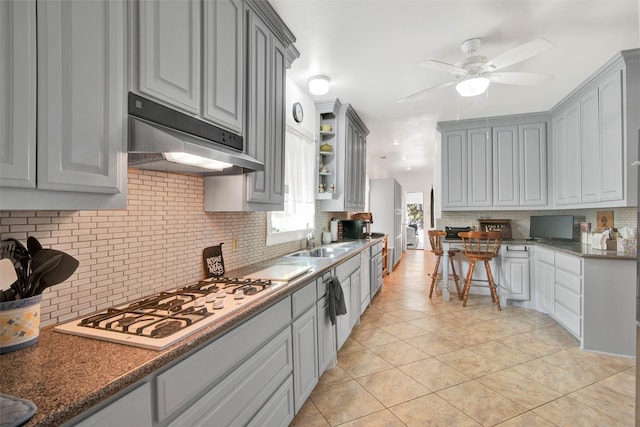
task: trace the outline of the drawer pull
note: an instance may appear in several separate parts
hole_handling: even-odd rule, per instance
[[[512,249],[508,246],[506,246],[506,250],[508,251],[519,252],[524,252],[528,251],[528,247],[525,246],[524,249]]]

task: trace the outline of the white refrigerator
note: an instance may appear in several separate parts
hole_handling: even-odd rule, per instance
[[[370,182],[369,205],[372,216],[371,232],[384,233],[388,235],[388,251],[387,272],[391,273],[399,261],[402,255],[404,246],[403,241],[402,219],[403,217],[402,202],[403,198],[402,187],[394,178],[383,178],[379,179],[372,179]]]

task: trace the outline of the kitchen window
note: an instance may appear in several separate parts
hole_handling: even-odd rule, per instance
[[[285,185],[284,206],[284,211],[269,213],[267,220],[267,245],[299,240],[306,237],[307,233],[313,231],[315,218],[314,180],[315,162],[315,144],[313,135],[303,129],[287,123],[285,137],[285,172],[284,181]]]

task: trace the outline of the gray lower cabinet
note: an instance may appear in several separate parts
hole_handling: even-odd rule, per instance
[[[293,405],[293,391],[294,387],[292,378],[288,378],[259,412],[247,425],[250,427],[286,427],[292,422],[294,410]]]
[[[318,370],[319,376],[325,371],[335,365],[337,360],[336,337],[336,326],[331,323],[329,311],[329,298],[326,286],[324,280],[331,276],[327,273],[324,277],[317,279],[317,291],[318,299],[316,307],[318,322]]]
[[[535,282],[536,302],[538,311],[547,312],[550,316],[554,316],[555,296],[554,288],[555,286],[555,251],[540,247],[536,247],[535,254],[535,268],[534,272]]]
[[[145,383],[112,403],[108,406],[96,412],[92,415],[73,425],[77,427],[111,427],[116,425],[123,426],[152,427],[152,422],[151,387],[149,383]]]
[[[317,300],[316,281],[314,280],[294,293],[292,297],[292,308],[294,320],[292,325],[293,339],[294,377],[294,402],[295,412],[298,412],[317,383],[319,378],[318,314],[316,307]]]
[[[358,322],[360,315],[360,255],[351,258],[336,267],[335,273],[340,282],[344,296],[345,303],[347,310],[347,314],[342,316],[338,316],[336,321],[337,337],[337,349],[339,350],[344,344],[349,336],[354,325]]]
[[[286,328],[216,385],[186,411],[168,425],[175,426],[222,426],[245,425],[259,412],[263,405],[267,404],[284,382],[292,378],[291,330]],[[293,411],[287,418],[289,423],[293,418]],[[293,410],[293,401],[287,407]],[[292,397],[289,393],[284,396]],[[263,413],[263,418],[268,415]]]
[[[371,283],[370,298],[372,299],[382,286],[383,282],[383,270],[382,251],[383,243],[379,242],[372,246],[371,251],[370,265],[371,275]]]
[[[361,255],[357,254],[332,270],[301,287],[292,294],[164,370],[149,376],[143,385],[92,413],[84,414],[67,424],[86,426],[128,425],[145,426],[287,426],[312,392],[322,374],[337,363],[336,326],[331,324],[329,313],[329,297],[325,280],[335,274],[346,277],[345,283],[356,283],[357,293],[351,293],[350,285],[346,291],[348,315],[338,317],[338,324],[344,328],[342,338],[344,343],[352,327],[360,319],[360,269]]]
[[[567,254],[562,251],[545,248],[538,246],[535,250],[536,266],[535,275],[535,290],[538,310],[546,312],[580,341],[581,347],[586,350],[628,356],[636,356],[635,344],[635,291],[636,263],[632,260],[621,260],[590,258],[584,258]]]
[[[8,43],[22,43],[16,52],[5,44],[0,52],[3,71],[0,86],[8,92],[1,102],[2,123],[11,131],[0,138],[2,177],[3,209],[113,209],[126,207],[126,116],[127,14],[126,3],[103,0],[91,2],[50,1],[1,2],[0,17],[4,22],[11,16],[11,25],[2,27],[2,35],[10,31]],[[37,83],[37,122],[34,110]],[[20,117],[11,117],[18,112]],[[37,55],[37,75],[35,65]]]
[[[243,425],[251,420],[279,388],[293,373],[292,340],[291,333],[291,298],[287,297],[269,308],[157,376],[155,380],[157,417],[158,422],[170,422],[174,425]]]
[[[371,284],[372,278],[370,266],[371,260],[371,249],[369,247],[360,253],[361,260],[360,275],[360,307],[359,314],[363,314],[369,305],[371,300],[371,292],[372,286]]]

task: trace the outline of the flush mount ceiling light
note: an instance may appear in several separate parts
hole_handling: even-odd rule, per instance
[[[484,93],[488,87],[490,83],[489,79],[485,77],[473,77],[462,80],[456,86],[456,90],[461,96],[466,97],[470,97],[478,95]]]
[[[328,77],[321,75],[317,75],[319,76],[314,76],[309,79],[309,90],[311,94],[316,95],[323,95],[329,92],[330,81]]]
[[[219,171],[232,166],[232,164],[203,157],[187,153],[179,152],[165,152],[164,155],[167,160],[172,162],[194,166]]]

